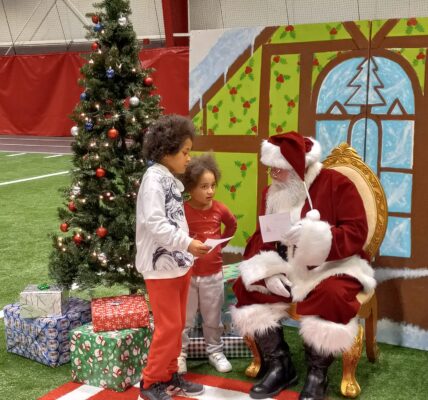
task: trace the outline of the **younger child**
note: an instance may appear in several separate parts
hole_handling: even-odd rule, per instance
[[[198,309],[201,313],[203,321],[203,331],[209,363],[215,367],[219,372],[229,372],[233,368],[223,353],[223,344],[221,337],[223,330],[221,319],[221,311],[224,301],[224,290],[221,248],[227,244],[223,243],[204,256],[200,256],[195,262],[191,279],[187,308],[186,328],[183,332],[183,341],[182,352],[178,360],[179,372],[184,374],[187,370],[186,361],[189,339],[188,334],[193,325]],[[193,158],[188,165],[183,180],[186,190],[190,196],[189,200],[185,202],[184,208],[191,236],[204,242],[208,238],[218,239],[233,236],[237,227],[236,218],[225,205],[213,199],[215,194],[217,184],[220,178],[220,172],[214,159],[208,153],[197,158]],[[220,231],[222,222],[225,227],[223,232]]]
[[[154,163],[144,174],[137,198],[136,225],[136,268],[144,276],[153,314],[155,328],[149,352],[147,364],[143,371],[143,377],[140,383],[140,391],[139,400],[171,400],[170,394],[180,394],[191,397],[203,393],[204,389],[202,385],[186,381],[178,372],[177,359],[181,350],[181,335],[186,321],[186,307],[193,256],[202,257],[210,248],[189,236],[185,217],[181,192],[185,189],[181,182],[175,178],[175,174],[183,174],[190,159],[189,155],[194,137],[194,125],[187,119],[177,115],[162,116],[146,133],[144,144],[144,157]]]

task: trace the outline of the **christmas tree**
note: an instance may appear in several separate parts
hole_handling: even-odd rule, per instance
[[[92,19],[92,24],[87,26],[87,38],[92,40],[92,52],[83,56],[87,61],[81,69],[82,78],[79,83],[83,91],[71,117],[77,124],[70,130],[75,139],[72,145],[74,154],[71,186],[64,189],[65,204],[59,211],[61,234],[53,234],[54,249],[51,254],[49,266],[50,276],[65,289],[77,284],[81,289],[104,285],[122,284],[134,291],[143,284],[143,279],[134,268],[135,246],[135,205],[139,184],[145,169],[145,163],[142,157],[143,136],[148,125],[160,116],[159,97],[152,95],[153,88],[152,71],[141,67],[137,39],[129,18],[131,12],[128,0],[105,0],[95,4],[96,13],[86,15]]]

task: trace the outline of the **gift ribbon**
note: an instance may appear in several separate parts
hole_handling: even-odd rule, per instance
[[[50,285],[46,283],[42,283],[44,284],[40,284],[36,287],[40,290],[46,290],[50,288]]]

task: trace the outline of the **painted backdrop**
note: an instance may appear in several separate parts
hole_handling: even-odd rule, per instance
[[[338,144],[345,141],[351,144],[380,178],[387,196],[389,212],[387,233],[374,262],[378,284],[380,341],[428,350],[428,314],[424,311],[428,288],[427,248],[428,212],[428,175],[425,171],[428,142],[428,92],[427,77],[428,17],[397,20],[366,21],[259,28],[245,28],[191,33],[189,112],[200,133],[195,145],[198,150],[214,150],[223,172],[217,199],[226,203],[238,218],[239,229],[229,248],[230,252],[240,252],[254,229],[261,190],[268,183],[266,169],[258,162],[261,139],[292,129],[321,141],[325,156]]]

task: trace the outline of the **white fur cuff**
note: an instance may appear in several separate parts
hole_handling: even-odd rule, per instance
[[[315,221],[308,218],[302,219],[302,233],[296,246],[297,246],[293,260],[293,264],[300,266],[318,266],[325,262],[330,252],[332,240],[332,235],[330,225],[324,221]]]
[[[240,263],[239,267],[243,283],[248,290],[252,291],[250,287],[256,282],[262,279],[281,273],[285,273],[287,262],[282,259],[276,251],[268,251],[266,252],[262,252],[256,255],[251,258]],[[262,291],[257,289],[253,288],[253,290]]]
[[[324,320],[318,317],[314,317],[301,317],[300,333],[303,338],[304,342],[314,348],[319,353],[327,355],[332,354],[336,356],[350,349],[353,344],[358,331],[358,323],[357,318],[353,319],[346,325]]]
[[[284,303],[274,303],[272,304],[255,304],[247,306],[243,306],[238,308],[234,306],[230,307],[233,325],[241,336],[249,336],[254,337],[254,333],[261,334],[265,333],[268,329],[280,326],[280,320],[289,316],[287,311],[290,305]]]

